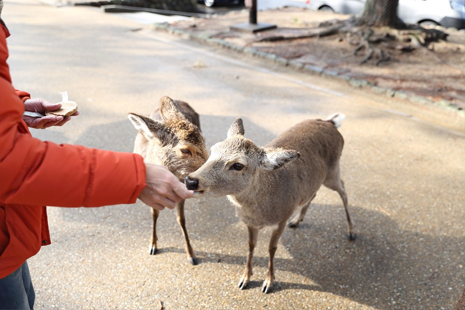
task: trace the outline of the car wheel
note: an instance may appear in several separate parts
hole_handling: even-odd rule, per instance
[[[419,26],[424,26],[431,27],[438,26],[439,24],[435,22],[430,20],[425,20],[427,21],[423,21],[419,23],[421,25]]]
[[[329,6],[325,6],[327,5],[323,6],[318,9],[319,11],[334,12],[334,10]]]
[[[215,2],[214,0],[204,0],[204,2],[205,6],[210,7],[214,6]]]

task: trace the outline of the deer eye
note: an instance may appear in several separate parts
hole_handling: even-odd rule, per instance
[[[192,155],[191,151],[188,149],[180,149],[181,153],[188,155]]]
[[[241,171],[244,167],[244,165],[239,163],[237,163],[233,164],[230,168],[230,170],[232,170]]]

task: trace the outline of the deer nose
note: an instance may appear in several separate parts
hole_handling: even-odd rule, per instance
[[[196,190],[198,187],[198,183],[199,185],[198,179],[191,179],[188,175],[185,179],[186,186],[188,190]]]

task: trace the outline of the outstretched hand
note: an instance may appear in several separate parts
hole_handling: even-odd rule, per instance
[[[186,186],[177,179],[166,167],[147,163],[146,166],[146,187],[143,189],[138,198],[151,207],[158,210],[162,210],[166,207],[172,209],[176,206],[177,203],[185,199],[193,197],[193,191],[187,190]]]
[[[42,117],[35,117],[23,115],[23,119],[28,126],[29,127],[37,129],[43,129],[54,126],[62,126],[71,119],[71,116],[65,116],[67,117],[60,116],[50,115]],[[61,108],[61,103],[50,103],[43,99],[27,99],[24,103],[25,107],[25,111],[33,112],[37,112],[41,114],[44,114],[49,111],[53,111],[57,110]],[[72,116],[76,116],[80,114],[77,110]]]

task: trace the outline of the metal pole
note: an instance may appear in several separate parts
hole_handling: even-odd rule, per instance
[[[251,5],[249,9],[249,23],[252,24],[256,25],[257,23],[257,0],[253,0],[249,2],[251,2]]]
[[[249,23],[242,23],[231,26],[230,29],[236,31],[256,33],[256,32],[263,31],[276,28],[277,26],[272,24],[258,23],[257,20],[257,0],[245,0],[245,5],[249,10]]]

